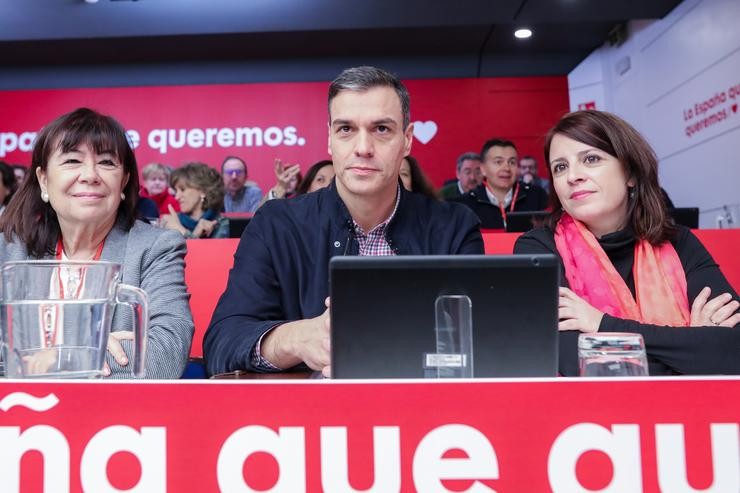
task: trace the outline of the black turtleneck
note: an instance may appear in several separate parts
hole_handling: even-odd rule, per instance
[[[600,332],[630,332],[642,334],[646,345],[651,375],[670,374],[740,374],[740,324],[733,328],[715,327],[693,327],[681,328],[644,324],[635,321],[617,318],[605,314],[599,327]],[[712,289],[712,297],[728,292],[737,300],[738,296],[704,246],[687,228],[679,227],[672,243],[678,254],[687,278],[687,293],[690,306],[701,290],[707,285]],[[598,240],[613,265],[635,296],[633,272],[635,237],[630,228],[603,236]],[[522,235],[515,244],[514,252],[524,254],[553,253],[560,259],[555,244],[553,231],[547,228],[539,228]],[[578,374],[577,341],[578,331],[562,331],[560,335],[559,367],[562,374],[570,376]],[[561,285],[568,286],[561,260]]]

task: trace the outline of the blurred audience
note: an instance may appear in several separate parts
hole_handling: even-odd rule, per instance
[[[548,179],[538,176],[538,168],[536,159],[531,156],[525,156],[520,159],[517,171],[519,181],[525,184],[532,184],[540,187],[548,194],[550,190],[550,182]]]
[[[150,163],[143,168],[141,172],[143,180],[143,185],[140,191],[140,197],[151,199],[156,205],[159,213],[157,216],[169,213],[169,206],[171,206],[177,211],[181,210],[179,204],[173,195],[169,192],[169,185],[170,169],[162,164],[156,163]]]
[[[518,162],[517,150],[513,142],[495,137],[484,144],[480,155],[483,163],[481,169],[486,182],[467,194],[462,196],[457,200],[467,205],[477,214],[481,221],[481,228],[488,229],[505,229],[506,213],[517,211],[537,211],[546,209],[548,205],[548,198],[543,189],[535,185],[518,183],[516,171]]]
[[[6,206],[15,192],[18,186],[12,166],[3,161],[0,161],[0,215],[4,212]]]
[[[466,194],[470,192],[483,183],[483,176],[481,170],[481,156],[474,152],[465,152],[458,157],[456,163],[456,172],[457,180],[445,184],[440,191],[441,197],[446,200],[456,198]]]
[[[137,219],[147,222],[153,225],[158,225],[159,221],[160,213],[156,203],[152,199],[140,196],[139,197],[136,205]]]
[[[18,187],[21,185],[25,177],[27,171],[26,167],[20,164],[12,164],[11,166],[13,170]]]
[[[297,194],[299,195],[316,191],[326,187],[331,183],[335,175],[332,160],[323,160],[316,163],[310,167],[305,176],[298,187]]]
[[[246,164],[241,158],[234,156],[227,156],[222,163],[221,170],[223,178],[223,184],[225,188],[224,208],[225,212],[243,212],[252,213],[256,211],[260,204],[262,199],[262,190],[255,184],[248,184],[248,169]]]
[[[180,205],[181,212],[177,213],[171,205],[168,214],[161,216],[160,225],[165,228],[178,231],[188,238],[225,238],[229,236],[229,230],[228,219],[221,216],[219,212],[222,208],[224,199],[224,185],[221,177],[216,170],[205,164],[196,162],[187,164],[173,171],[170,178],[171,183],[176,192],[175,196]]]
[[[417,160],[413,157],[409,155],[402,160],[401,166],[399,172],[400,178],[405,189],[412,192],[423,194],[431,198],[438,199],[437,193],[431,183],[423,172]]]
[[[300,171],[300,165],[296,164],[283,164],[280,159],[275,159],[274,168],[276,179],[276,183],[265,195],[261,203],[263,203],[268,200],[286,198],[290,198],[297,195],[297,189],[302,179]]]

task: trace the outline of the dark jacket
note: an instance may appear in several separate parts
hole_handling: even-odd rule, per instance
[[[654,325],[618,318],[605,314],[599,327],[599,332],[629,332],[643,334],[651,375],[680,373],[685,374],[740,373],[740,323],[733,328],[717,327],[684,327],[680,328]],[[679,226],[675,239],[671,242],[676,250],[686,276],[689,307],[705,285],[712,289],[710,299],[722,293],[729,293],[737,300],[737,295],[709,253],[694,234],[687,228]],[[633,274],[635,235],[628,229],[606,235],[597,240],[634,297],[635,285]],[[553,231],[548,228],[539,228],[522,235],[515,244],[514,253],[536,254],[553,253],[559,258],[561,269],[560,275],[562,286],[567,284],[561,258],[556,248]],[[566,376],[578,375],[577,331],[561,331],[559,341],[559,371]]]
[[[439,193],[443,200],[450,200],[459,198],[462,194],[461,195],[458,179],[450,182],[443,185],[440,189]]]
[[[280,323],[316,317],[325,311],[324,299],[329,295],[328,266],[330,258],[336,255],[356,255],[359,249],[349,213],[332,183],[328,188],[291,199],[269,201],[259,209],[246,228],[237,249],[226,289],[219,301],[204,339],[204,353],[209,374],[244,369],[255,370],[250,359],[253,348],[262,334]],[[477,218],[468,210],[460,205],[440,202],[406,191],[401,186],[401,196],[398,208],[386,231],[386,237],[396,254],[482,254],[484,250]]]
[[[452,200],[465,204],[474,211],[481,221],[480,227],[484,229],[504,229],[504,224],[499,206],[491,203],[486,192],[486,186],[484,183],[467,194]],[[514,206],[514,211],[539,211],[547,209],[548,205],[548,197],[546,192],[540,187],[533,185],[520,183],[518,192]],[[512,211],[512,204],[505,208],[506,213]]]

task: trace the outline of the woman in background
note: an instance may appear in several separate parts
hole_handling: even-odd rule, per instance
[[[403,159],[399,172],[399,175],[404,187],[409,191],[422,194],[435,199],[439,198],[437,193],[424,173],[415,158],[409,155]]]
[[[181,236],[135,220],[139,186],[136,161],[123,128],[116,120],[86,108],[81,108],[58,118],[44,127],[36,138],[32,155],[32,165],[25,180],[0,219],[0,262],[48,259],[89,261],[93,259],[121,264],[121,282],[144,289],[149,298],[148,351],[146,365],[146,378],[180,378],[187,361],[194,327],[184,280],[185,242]],[[104,375],[116,378],[131,378],[131,373],[127,367],[133,348],[132,318],[130,309],[116,307],[108,341]]]
[[[321,160],[310,167],[297,190],[297,194],[299,195],[312,192],[328,186],[334,178],[335,175],[332,160]]]
[[[578,375],[577,337],[580,332],[630,332],[643,334],[651,374],[689,374],[740,373],[740,318],[738,297],[706,249],[687,228],[675,225],[667,214],[657,177],[657,158],[643,137],[625,121],[609,113],[589,110],[568,114],[559,121],[546,137],[545,156],[553,186],[551,225],[525,233],[515,244],[515,253],[553,253],[560,259],[562,284],[559,301],[560,371],[566,375]]]
[[[143,168],[141,172],[144,182],[140,192],[141,198],[148,198],[154,201],[158,209],[160,215],[169,214],[169,206],[173,206],[174,210],[179,212],[180,206],[177,200],[169,193],[170,171],[168,167],[158,163],[150,163]]]
[[[4,212],[7,205],[18,187],[18,183],[12,166],[3,161],[0,161],[0,215]]]
[[[170,178],[171,184],[176,192],[175,197],[179,203],[181,211],[179,215],[170,205],[169,214],[161,216],[160,226],[177,231],[187,238],[227,238],[229,234],[229,228],[228,219],[220,215],[224,201],[224,186],[222,177],[217,170],[203,163],[195,163],[187,164],[173,171]]]
[[[25,177],[27,170],[25,166],[18,164],[12,164],[11,166],[13,170],[18,188],[20,187]]]

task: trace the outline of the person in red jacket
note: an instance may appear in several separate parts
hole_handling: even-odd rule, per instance
[[[142,168],[143,185],[140,191],[140,196],[146,198],[152,199],[157,205],[160,215],[169,214],[168,206],[172,206],[175,210],[179,212],[180,206],[178,202],[172,194],[170,194],[168,186],[169,182],[169,169],[163,165],[158,163],[151,163]]]

